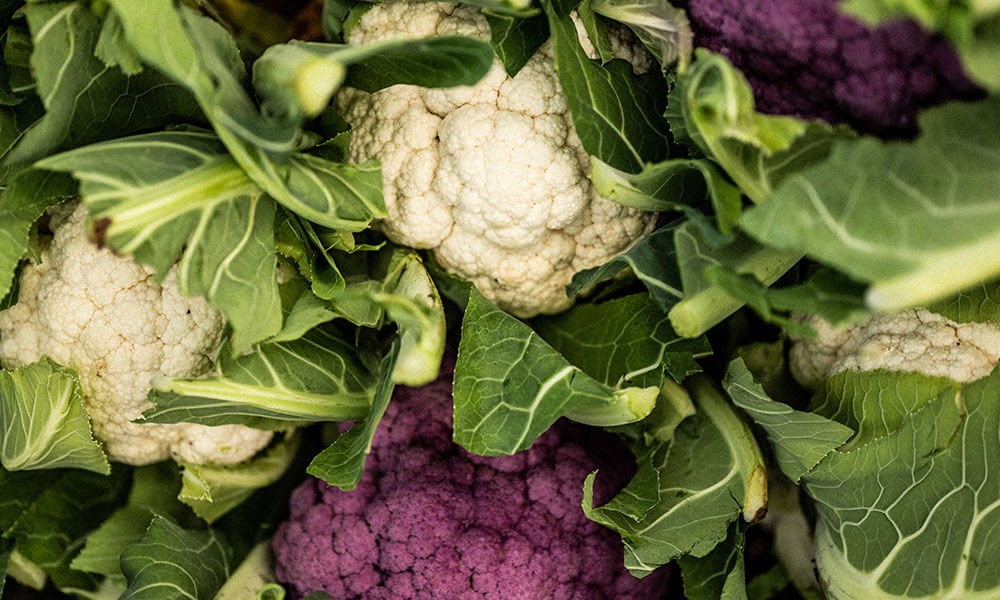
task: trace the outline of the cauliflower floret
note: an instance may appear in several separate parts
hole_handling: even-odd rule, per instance
[[[921,307],[896,313],[879,315],[843,328],[835,328],[820,317],[812,315],[803,318],[817,333],[816,339],[797,340],[790,350],[790,367],[795,378],[805,387],[815,389],[828,377],[847,370],[869,371],[879,369],[920,372],[930,375],[947,377],[960,382],[972,381],[987,376],[1000,361],[1000,330],[991,323],[958,323]]]
[[[181,462],[231,464],[248,459],[269,442],[273,433],[237,425],[211,427],[194,424],[132,424],[152,404],[146,399],[155,376],[194,377],[205,374],[212,367],[211,355],[218,344],[224,323],[223,317],[200,298],[185,298],[178,288],[174,269],[159,286],[149,269],[88,241],[86,229],[87,208],[81,204],[58,208],[51,215],[50,226],[55,232],[50,246],[42,252],[40,264],[29,264],[22,270],[18,303],[0,314],[0,362],[7,367],[20,367],[46,357],[77,372],[95,436],[103,442],[110,460],[135,465],[149,464],[171,457]]]
[[[389,215],[380,226],[393,241],[415,248],[433,249],[441,266],[472,283],[487,297],[506,310],[521,317],[560,312],[572,305],[564,290],[575,272],[599,265],[627,249],[654,226],[655,215],[619,205],[599,197],[588,179],[589,159],[577,137],[554,67],[551,44],[546,43],[515,77],[508,77],[498,59],[483,80],[474,86],[435,90],[401,84],[372,94],[346,88],[337,100],[353,129],[349,156],[355,163],[378,157],[382,164],[384,196]],[[394,38],[415,38],[453,34],[489,39],[489,26],[479,10],[471,6],[440,3],[378,3],[365,13],[348,36],[350,44],[363,44]],[[637,46],[628,46],[619,35],[612,43],[638,69],[650,67],[652,58]]]

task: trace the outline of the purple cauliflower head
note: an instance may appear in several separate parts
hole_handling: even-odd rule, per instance
[[[581,508],[583,478],[594,469],[601,469],[595,490],[598,501],[606,501],[632,474],[636,466],[622,441],[601,430],[560,422],[539,438],[532,448],[511,457],[490,458],[470,455],[451,441],[451,375],[446,370],[437,382],[421,388],[398,388],[375,436],[362,479],[356,489],[346,493],[315,479],[307,480],[292,493],[289,519],[279,527],[273,541],[276,577],[300,596],[320,590],[337,599],[485,599],[618,600],[662,598],[672,575],[667,567],[639,580],[624,570],[622,544],[614,533],[586,519]]]
[[[872,29],[839,9],[840,0],[689,0],[685,2],[697,44],[724,55],[746,75],[754,91],[758,108],[764,112],[820,119],[832,123],[846,123],[862,132],[890,137],[914,135],[918,111],[949,100],[977,98],[983,93],[967,78],[953,49],[943,37],[927,33],[913,20],[897,20]]]

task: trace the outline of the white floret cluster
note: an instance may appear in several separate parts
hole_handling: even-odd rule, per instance
[[[337,100],[353,130],[349,157],[357,163],[376,157],[382,164],[383,190],[389,215],[380,225],[392,240],[411,247],[434,250],[435,257],[446,270],[473,283],[485,296],[509,312],[522,317],[560,312],[572,305],[564,290],[575,272],[599,265],[624,251],[653,228],[655,216],[599,198],[588,178],[590,161],[577,136],[555,71],[551,45],[548,41],[516,75],[510,78],[497,58],[485,78],[475,85],[442,90],[399,85],[372,94],[345,88]],[[438,35],[461,35],[489,40],[490,29],[485,17],[474,7],[444,3],[392,2],[375,4],[350,31],[348,43],[362,44],[397,38],[420,38]],[[612,38],[613,46],[638,69],[648,68],[652,59],[637,44],[629,45],[621,35]]]
[[[95,436],[102,442],[110,460],[135,465],[149,464],[169,458],[192,463],[234,464],[249,458],[269,443],[273,433],[238,425],[211,427],[194,424],[133,424],[151,404],[146,398],[155,377],[198,377],[210,370],[225,320],[201,298],[185,298],[177,287],[175,271],[171,271],[161,285],[155,282],[151,270],[88,241],[86,228],[87,208],[81,204],[61,207],[53,213],[49,222],[54,234],[51,244],[41,252],[39,264],[29,263],[22,270],[17,304],[0,313],[0,364],[15,369],[46,357],[77,372]]]

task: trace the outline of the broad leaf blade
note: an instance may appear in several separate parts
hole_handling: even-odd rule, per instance
[[[588,58],[578,39],[576,29],[565,7],[548,0],[541,2],[548,18],[557,72],[571,111],[575,128],[582,144],[588,153],[615,168],[631,173],[638,172],[644,163],[665,159],[668,145],[666,123],[662,116],[666,98],[665,86],[652,75],[634,76],[630,66],[625,60],[616,59],[602,65]]]
[[[312,330],[307,335],[292,341],[258,345],[252,354],[233,356],[223,348],[217,366],[219,376],[200,379],[169,379],[155,383],[149,399],[156,405],[144,413],[144,421],[160,423],[194,422],[208,425],[239,424],[282,430],[301,421],[347,421],[362,418],[368,413],[375,387],[374,376],[362,362],[359,348],[333,327],[320,327]]]
[[[870,138],[838,143],[828,161],[797,174],[780,187],[770,201],[745,213],[740,226],[761,242],[781,248],[794,249],[838,269],[852,277],[873,284],[866,297],[870,306],[881,311],[921,305],[936,301],[1000,275],[1000,207],[995,199],[1000,180],[1000,140],[994,133],[1000,129],[1000,100],[991,99],[976,103],[954,103],[928,111],[921,118],[922,135],[913,143],[883,142]]]
[[[178,286],[186,296],[203,296],[226,316],[234,331],[233,345],[238,351],[277,332],[281,325],[281,310],[275,273],[276,259],[274,249],[274,203],[260,192],[212,135],[192,132],[167,132],[136,136],[89,146],[46,158],[38,163],[42,168],[72,172],[81,183],[81,192],[102,237],[101,241],[141,263],[151,265],[161,280],[178,258]]]
[[[75,374],[59,367],[46,358],[39,362],[17,369],[0,371],[0,438],[0,459],[4,468],[12,471],[63,468],[77,468],[107,475],[110,471],[110,466],[100,446],[93,437],[79,384]]]
[[[508,16],[485,14],[491,33],[491,45],[495,54],[501,61],[508,75],[512,78],[531,58],[548,37],[548,26],[546,18],[542,13],[528,18],[519,18]]]
[[[591,424],[602,418],[607,425],[638,421],[652,409],[657,390],[635,389],[616,390],[599,382],[571,364],[524,323],[498,309],[473,289],[465,314],[454,379],[454,440],[471,452],[490,456],[510,454],[527,448],[561,416],[573,413],[576,419]]]
[[[726,390],[736,406],[742,409],[766,433],[779,468],[790,480],[797,483],[829,454],[841,446],[854,436],[854,430],[848,426],[814,413],[797,411],[787,405],[770,399],[754,378],[740,358],[729,364],[724,383]]]
[[[211,530],[185,530],[166,517],[158,516],[153,519],[142,540],[126,548],[121,555],[122,569],[129,584],[121,600],[135,600],[173,598],[211,598],[222,586],[234,566],[232,551],[225,541]]]
[[[311,461],[307,469],[307,473],[345,491],[353,490],[360,480],[376,429],[388,405],[395,387],[393,376],[399,356],[399,344],[395,343],[382,360],[379,369],[378,387],[369,414],[362,420],[338,438]]]
[[[46,108],[46,115],[27,132],[7,160],[13,162],[27,162],[41,157],[57,149],[77,146],[141,130],[147,130],[178,122],[200,122],[202,118],[191,95],[181,87],[171,83],[152,70],[128,78],[117,68],[108,67],[94,55],[100,28],[98,18],[84,4],[64,2],[30,3],[25,10],[32,33],[34,46],[31,63],[37,84],[37,92]]]

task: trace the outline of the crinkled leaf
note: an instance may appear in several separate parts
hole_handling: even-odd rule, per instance
[[[730,528],[729,536],[704,557],[696,558],[685,556],[677,560],[683,579],[684,593],[687,600],[744,600],[748,598],[744,565],[744,535],[739,526],[735,525]]]
[[[395,385],[393,377],[400,354],[400,346],[397,340],[380,363],[378,385],[372,405],[368,415],[336,440],[313,459],[307,468],[307,473],[345,491],[353,490],[360,480],[376,429],[390,401]]]
[[[923,408],[901,413],[898,405],[883,410],[873,401],[862,415],[864,428],[880,427],[885,415],[894,417],[882,436],[844,452],[835,452],[804,478],[805,490],[815,501],[819,515],[817,538],[817,558],[821,580],[833,596],[874,598],[905,597],[959,597],[972,600],[994,598],[1000,585],[1000,557],[997,553],[1000,481],[993,463],[1000,454],[1000,405],[995,401],[1000,393],[1000,370],[985,378],[942,393],[933,380],[908,392],[919,396],[905,403]],[[881,389],[880,374],[854,372],[857,386]]]
[[[630,423],[643,418],[653,407],[658,388],[632,388],[616,389],[597,381],[572,364],[538,336],[529,326],[495,307],[473,289],[464,317],[454,379],[454,440],[472,453],[494,456],[513,453],[527,448],[560,417],[564,415],[585,423],[607,425]]]
[[[127,469],[114,467],[108,475],[100,475],[76,469],[36,472],[11,473],[0,470],[0,523],[4,529],[4,538],[13,539],[17,553],[45,572],[57,587],[86,590],[96,588],[97,578],[93,575],[77,571],[70,567],[70,561],[88,534],[102,522],[125,500],[129,479]]]
[[[375,377],[362,361],[360,350],[345,334],[330,326],[315,328],[303,337],[286,342],[257,345],[253,353],[236,356],[222,348],[216,366],[218,376],[198,379],[165,379],[155,382],[149,397],[155,406],[143,413],[143,421],[161,423],[192,422],[211,425],[239,423],[263,428],[282,429],[301,421],[345,421],[363,418],[368,412],[376,386]]]
[[[161,281],[178,258],[178,286],[186,296],[203,296],[226,316],[234,331],[233,347],[238,351],[277,332],[281,325],[280,301],[275,276],[274,205],[227,154],[213,135],[191,132],[166,132],[129,137],[84,147],[46,158],[38,163],[42,168],[71,172],[81,183],[81,194],[90,211],[100,242],[132,256],[140,263],[151,265]]]
[[[271,446],[263,453],[235,465],[220,466],[205,464],[179,463],[182,468],[182,484],[178,499],[192,508],[196,515],[211,524],[250,497],[255,491],[279,480],[291,464],[299,447],[300,436],[290,434],[278,443]]]
[[[786,177],[824,160],[829,154],[832,142],[849,136],[846,130],[834,129],[818,122],[808,122],[792,117],[760,114],[756,111],[751,88],[743,75],[722,56],[700,49],[695,54],[696,60],[680,79],[671,94],[671,103],[679,104],[684,131],[715,161],[753,202],[760,203],[770,198],[778,184]]]
[[[110,471],[110,466],[101,447],[94,439],[79,383],[75,373],[59,366],[47,359],[20,368],[0,371],[0,439],[0,461],[5,469],[12,471],[65,468],[77,468],[107,475]]]
[[[656,568],[682,556],[704,557],[726,538],[730,527],[742,514],[749,520],[758,518],[766,506],[766,497],[761,486],[765,478],[763,458],[748,427],[708,379],[695,379],[690,385],[697,412],[682,422],[669,443],[654,445],[649,462],[640,461],[638,467],[657,470],[657,479],[639,473],[615,499],[600,507],[593,506],[593,478],[589,478],[585,487],[583,508],[589,518],[619,532],[625,545],[625,565],[636,576],[645,576]],[[623,504],[637,497],[652,497],[655,493],[660,500],[637,520]],[[659,490],[641,489],[655,482]]]
[[[639,172],[644,164],[666,158],[667,144],[667,127],[662,115],[666,99],[665,84],[659,74],[633,75],[630,64],[618,58],[602,65],[588,58],[578,39],[576,29],[569,14],[575,3],[544,0],[542,4],[548,18],[557,72],[571,111],[575,128],[585,151],[617,169],[632,173]]]
[[[855,430],[849,426],[815,413],[798,411],[783,403],[772,400],[755,380],[740,358],[730,363],[725,376],[724,386],[733,403],[744,411],[766,434],[778,465],[784,475],[797,483],[829,454],[841,446],[854,436]]]
[[[659,0],[594,0],[592,3],[594,12],[627,25],[643,43],[664,69],[677,63],[679,71],[683,72],[690,61],[693,50],[693,33],[685,12]]]
[[[166,517],[155,516],[141,541],[126,548],[121,555],[121,565],[129,585],[121,600],[211,598],[221,588],[234,566],[232,552],[227,543],[212,530],[184,529]]]
[[[548,38],[548,24],[546,18],[543,14],[537,14],[528,18],[521,18],[510,16],[491,14],[486,14],[485,17],[490,27],[491,37],[490,42],[494,53],[501,61],[508,75],[512,77],[522,68]]]
[[[29,233],[33,224],[44,212],[47,208],[75,194],[77,190],[77,184],[72,178],[66,175],[29,169],[20,173],[5,190],[0,191],[0,297],[6,297],[12,286],[15,271],[26,251],[29,243]]]
[[[84,4],[64,2],[32,2],[25,9],[34,44],[31,63],[37,84],[36,92],[46,108],[46,115],[30,129],[8,156],[10,162],[29,162],[60,148],[74,147],[138,131],[151,129],[178,122],[201,122],[203,118],[189,93],[152,70],[128,78],[117,68],[109,67],[94,55],[101,26],[98,19]]]
[[[799,251],[852,277],[873,284],[867,295],[868,304],[877,310],[892,310],[934,302],[1000,275],[1000,205],[996,201],[996,191],[1000,185],[1000,139],[994,132],[1000,129],[1000,98],[974,103],[954,103],[925,112],[920,119],[922,134],[915,142],[885,142],[870,138],[838,143],[827,161],[793,176],[778,188],[770,201],[745,213],[740,226],[767,245]]]
[[[712,353],[706,338],[689,339],[678,337],[671,327],[666,314],[645,294],[633,294],[598,304],[580,304],[560,315],[536,318],[531,323],[534,330],[570,363],[603,384],[617,388],[628,387],[659,387],[664,376],[668,375],[678,381],[701,370],[696,360]]]
[[[184,86],[194,94],[228,151],[249,177],[278,202],[311,221],[334,228],[357,232],[367,228],[372,219],[386,215],[381,193],[381,176],[376,164],[350,165],[330,162],[315,156],[293,154],[300,140],[300,123],[287,115],[262,114],[244,87],[245,70],[234,41],[221,26],[186,7],[164,0],[108,0],[122,22],[126,38],[142,59]]]

